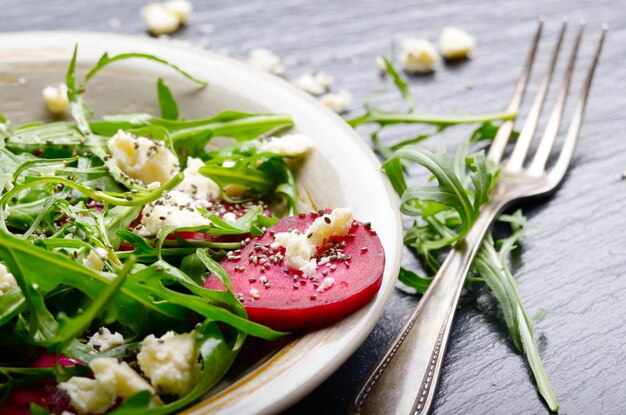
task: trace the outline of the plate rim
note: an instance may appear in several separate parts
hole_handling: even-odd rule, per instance
[[[0,52],[24,49],[29,49],[30,45],[11,48],[9,40],[13,39],[21,41],[40,42],[42,50],[65,40],[73,39],[80,46],[81,39],[99,39],[103,41],[102,49],[106,49],[108,44],[124,42],[132,42],[128,50],[140,49],[142,43],[156,49],[178,54],[192,54],[197,59],[217,62],[222,65],[233,66],[255,78],[260,78],[265,82],[272,84],[298,99],[303,100],[324,114],[328,121],[334,123],[336,127],[340,128],[374,169],[380,170],[381,164],[363,138],[338,115],[318,101],[286,80],[257,70],[239,60],[210,51],[195,48],[191,45],[174,40],[165,42],[158,39],[137,35],[130,35],[114,33],[83,31],[23,31],[0,33]],[[351,338],[350,344],[328,364],[315,372],[315,376],[300,384],[298,391],[258,408],[256,413],[265,413],[283,410],[311,392],[331,375],[352,355],[369,335],[382,315],[385,307],[395,288],[394,281],[401,264],[403,250],[402,235],[402,224],[397,197],[387,177],[381,174],[383,188],[391,209],[391,213],[394,217],[396,238],[390,252],[385,251],[386,259],[383,284],[375,299],[365,307],[372,314],[357,334]],[[185,409],[184,413],[204,414],[210,412],[211,408],[202,408],[207,401],[206,397],[191,407]],[[31,57],[34,62],[47,57]],[[237,384],[237,382],[225,389],[227,390]],[[186,64],[182,62],[181,67],[187,68]],[[299,342],[307,336],[297,338]]]

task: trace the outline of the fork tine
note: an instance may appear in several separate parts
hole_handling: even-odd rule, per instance
[[[603,24],[601,35],[598,42],[591,65],[587,74],[581,95],[576,105],[570,126],[562,149],[556,164],[550,173],[550,178],[559,182],[564,176],[572,158],[577,141],[589,92],[594,74],[599,58],[608,28],[608,24]]]
[[[556,102],[543,135],[536,153],[527,171],[531,175],[538,175],[542,174],[557,136],[562,118],[563,112],[571,81],[579,47],[584,30],[585,23],[581,19],[578,32],[571,54],[567,70]]]
[[[525,89],[528,83],[529,77],[535,58],[545,19],[542,16],[539,20],[539,24],[524,66],[519,78],[512,98],[507,109],[510,112],[518,112],[523,99]],[[501,159],[513,128],[513,120],[502,123],[490,146],[487,157],[494,162],[499,163]]]
[[[558,58],[568,22],[564,21],[561,28],[556,44],[553,51],[550,63],[542,79],[540,86],[524,124],[515,146],[509,159],[504,168],[505,171],[514,172],[520,170],[522,167],[532,140],[535,133],[545,99]]]

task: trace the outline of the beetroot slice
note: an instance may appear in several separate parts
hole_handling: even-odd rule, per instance
[[[65,391],[58,389],[54,379],[43,379],[34,383],[18,387],[12,391],[9,397],[0,407],[0,414],[7,415],[30,415],[29,404],[34,403],[42,407],[55,414],[61,413],[65,410],[70,411],[69,397]],[[42,352],[31,362],[31,367],[36,368],[40,368],[53,367],[55,360],[55,355]],[[76,362],[63,355],[59,355],[59,364],[63,366],[72,366],[83,363]]]
[[[333,248],[317,251],[321,258],[334,254],[345,255],[348,259],[332,258],[327,264],[319,265],[316,274],[318,278],[315,284],[312,279],[303,277],[301,272],[286,267],[284,259],[275,264],[269,257],[276,253],[284,254],[283,247],[275,251],[268,247],[274,242],[274,234],[296,229],[303,233],[320,214],[312,213],[282,219],[261,236],[253,239],[239,251],[221,261],[221,265],[230,276],[235,294],[241,299],[251,320],[278,330],[291,331],[306,328],[318,328],[335,323],[370,302],[380,288],[385,262],[384,250],[379,238],[369,225],[355,221],[347,236],[332,238]],[[206,289],[225,290],[218,277],[210,276],[204,284]],[[318,291],[325,277],[335,278],[332,286],[322,291]],[[258,290],[258,299],[253,298],[251,289]],[[263,265],[260,260],[263,255],[269,259]],[[258,257],[255,265],[253,257]]]

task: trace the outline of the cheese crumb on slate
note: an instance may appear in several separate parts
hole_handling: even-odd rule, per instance
[[[181,22],[179,16],[166,8],[164,4],[156,3],[150,3],[141,8],[141,15],[150,33],[157,36],[172,33],[179,29]]]
[[[286,72],[282,59],[271,51],[263,48],[258,48],[250,50],[248,58],[248,63],[255,68],[281,77],[285,76]]]
[[[185,23],[187,19],[191,13],[193,9],[193,5],[189,1],[185,0],[169,0],[163,4],[166,10],[173,14],[177,16],[178,19],[181,24]]]
[[[319,96],[330,91],[333,83],[333,78],[324,72],[319,72],[313,75],[311,74],[305,74],[296,79],[295,84],[306,92],[310,94],[315,96]]]
[[[465,31],[455,27],[445,27],[440,34],[439,43],[439,49],[442,56],[448,59],[459,59],[466,58],[473,51],[476,46],[476,39]]]
[[[404,70],[409,73],[416,74],[434,72],[439,61],[439,56],[436,49],[429,41],[422,39],[416,39],[410,38],[404,40],[402,43],[402,49],[399,55],[399,59]]]
[[[60,115],[67,111],[70,105],[68,95],[68,90],[66,84],[60,84],[56,87],[52,86],[48,86],[42,90],[42,95],[46,106],[50,113],[57,115]]]
[[[350,105],[352,101],[352,95],[346,89],[338,93],[330,93],[325,95],[321,97],[321,102],[335,112],[339,114],[347,112]]]

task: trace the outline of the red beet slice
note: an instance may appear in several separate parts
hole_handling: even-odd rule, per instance
[[[278,330],[291,331],[304,328],[319,328],[337,322],[370,302],[377,292],[381,284],[385,260],[384,251],[379,238],[369,225],[355,221],[347,236],[332,238],[333,247],[318,251],[319,258],[328,257],[330,262],[319,266],[316,272],[317,282],[303,277],[301,272],[286,267],[284,259],[274,263],[270,256],[276,253],[284,254],[283,247],[275,251],[268,247],[274,242],[273,234],[296,229],[303,233],[320,214],[312,213],[283,219],[234,254],[222,260],[221,265],[230,276],[235,292],[243,302],[251,320]],[[225,290],[217,277],[211,275],[204,284],[206,289]],[[334,278],[334,285],[321,292],[317,290],[326,276]],[[258,290],[259,298],[254,300],[250,292],[251,288]],[[259,256],[268,258],[266,262],[258,260]]]
[[[61,413],[65,410],[70,411],[69,397],[65,391],[58,389],[54,379],[44,379],[29,385],[24,385],[17,388],[12,391],[10,396],[0,407],[0,414],[7,415],[30,415],[29,404],[34,403],[48,410],[52,413]],[[55,355],[42,352],[31,362],[31,367],[38,368],[53,367],[55,360]],[[83,363],[76,362],[63,355],[59,355],[59,364],[63,366],[72,366]]]

